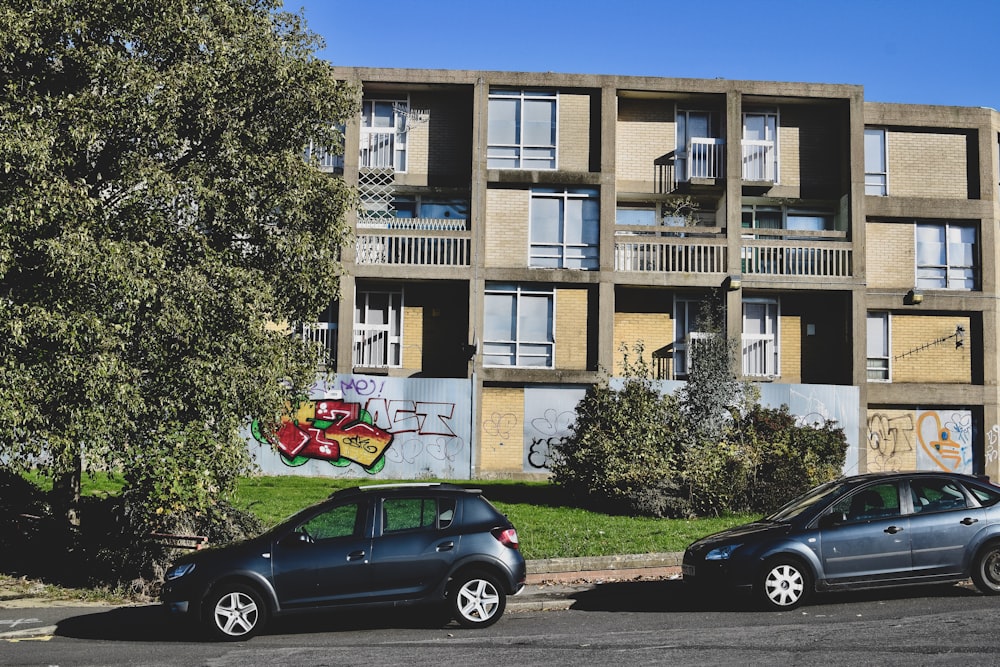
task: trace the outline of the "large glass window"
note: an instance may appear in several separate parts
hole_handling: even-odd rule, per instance
[[[402,343],[402,291],[365,291],[359,290],[356,297],[353,346],[354,350],[354,365],[369,367],[400,367],[402,363],[401,355]]]
[[[599,268],[599,207],[596,190],[572,190],[534,189],[531,196],[530,233],[530,266],[541,268],[565,268],[593,270]]]
[[[778,119],[777,111],[757,111],[743,113],[742,170],[742,179],[750,181],[778,182],[778,141],[777,137]]]
[[[948,223],[931,224],[921,223],[916,225],[916,287],[927,289],[939,289],[972,290],[976,288],[977,278],[977,255],[976,230],[973,226]]]
[[[485,294],[485,323],[483,350],[484,366],[539,367],[551,368],[554,364],[554,292],[552,288],[533,288],[515,284],[487,283]]]
[[[887,168],[886,133],[884,129],[869,128],[864,131],[865,188],[865,194],[870,195],[887,196]]]
[[[514,90],[492,90],[489,97],[488,116],[488,138],[487,161],[489,168],[512,169],[556,169],[557,94],[553,92]]]
[[[888,313],[882,312],[869,312],[867,318],[867,381],[890,381],[890,318]]]

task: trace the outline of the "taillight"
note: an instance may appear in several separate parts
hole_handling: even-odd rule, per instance
[[[517,533],[514,528],[509,528],[505,529],[501,528],[495,528],[492,532],[493,536],[505,546],[514,549],[519,549],[519,542]]]

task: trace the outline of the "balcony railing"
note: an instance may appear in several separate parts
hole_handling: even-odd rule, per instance
[[[366,265],[397,265],[453,267],[465,267],[470,265],[471,253],[471,233],[467,231],[457,232],[439,231],[425,231],[421,233],[407,233],[409,230],[386,229],[380,234],[358,234],[355,243],[355,263]]]
[[[353,332],[353,365],[357,366],[374,368],[397,367],[401,365],[400,344],[399,336],[391,335],[388,325],[361,325],[355,324]]]
[[[789,241],[745,239],[741,251],[741,273],[755,275],[794,276],[838,278],[848,278],[852,276],[852,258],[851,243],[843,241]]]
[[[466,219],[444,218],[403,218],[379,216],[359,216],[357,227],[368,229],[383,229],[417,231],[466,231],[468,224]]]
[[[698,179],[719,179],[724,177],[725,142],[723,139],[695,137],[687,143],[686,170],[685,180]]]
[[[306,147],[304,153],[304,158],[308,162],[315,158],[320,170],[325,172],[342,171],[344,166],[344,161],[342,151],[335,153],[330,151],[328,148],[320,146],[310,141]]]
[[[742,336],[742,363],[743,375],[747,377],[774,377],[778,376],[777,361],[777,351],[775,337],[771,334],[744,334]]]
[[[756,181],[772,183],[776,182],[776,157],[775,145],[774,141],[758,140],[742,140],[742,179],[748,181]]]
[[[625,240],[620,236],[615,243],[615,271],[624,271],[662,273],[683,272],[688,273],[717,274],[726,273],[726,247],[724,242],[707,242],[702,239],[690,239],[671,237],[636,237]]]
[[[395,159],[397,131],[392,128],[361,128],[361,134],[359,167],[371,169],[396,169]]]
[[[317,343],[325,349],[330,359],[335,359],[337,347],[337,338],[338,330],[337,323],[333,322],[311,322],[302,324],[302,336],[305,340]]]

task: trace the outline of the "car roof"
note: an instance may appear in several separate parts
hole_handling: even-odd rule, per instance
[[[451,483],[433,482],[422,483],[415,482],[411,483],[391,483],[368,485],[361,485],[338,490],[331,494],[328,498],[339,498],[369,494],[390,495],[411,495],[415,492],[425,491],[437,494],[442,492],[454,494],[482,495],[481,489],[468,488]]]
[[[843,481],[855,485],[878,480],[921,477],[944,477],[955,478],[971,482],[992,484],[988,475],[970,474],[942,471],[911,470],[909,471],[895,471],[873,472],[844,477]]]

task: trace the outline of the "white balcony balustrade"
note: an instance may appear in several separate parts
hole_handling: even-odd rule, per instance
[[[774,141],[762,140],[742,140],[742,178],[746,181],[752,181],[773,183],[777,181],[776,147]]]
[[[363,169],[380,169],[399,170],[401,165],[397,164],[398,160],[396,142],[397,144],[397,133],[395,129],[375,128],[361,128],[359,167]]]
[[[792,241],[745,239],[741,251],[741,270],[743,274],[754,275],[819,277],[830,278],[849,278],[852,274],[852,258],[851,243],[844,241]]]
[[[778,376],[777,349],[774,334],[749,334],[743,333],[742,338],[742,365],[743,375],[747,377],[774,377]]]
[[[392,335],[388,325],[361,325],[355,324],[353,332],[353,366],[374,368],[397,367],[401,365],[401,352],[399,336]]]
[[[456,267],[466,267],[470,265],[471,255],[471,233],[464,230],[464,220],[461,227],[462,231],[451,231],[459,221],[448,220],[442,221],[436,232],[432,226],[421,228],[421,220],[427,223],[427,219],[412,219],[405,222],[410,228],[396,226],[396,222],[390,223],[393,227],[383,229],[382,233],[358,233],[355,244],[355,263],[363,265],[390,265]],[[410,231],[421,230],[418,234]]]
[[[682,272],[706,274],[721,274],[726,272],[726,248],[723,242],[707,242],[702,239],[691,239],[668,237],[646,237],[638,236],[629,238],[617,237],[615,244],[615,271],[624,271],[660,273]]]
[[[724,177],[725,142],[723,139],[700,137],[694,137],[687,144],[687,154],[684,159],[685,170],[687,173],[682,175],[683,180],[700,179],[720,179]]]

